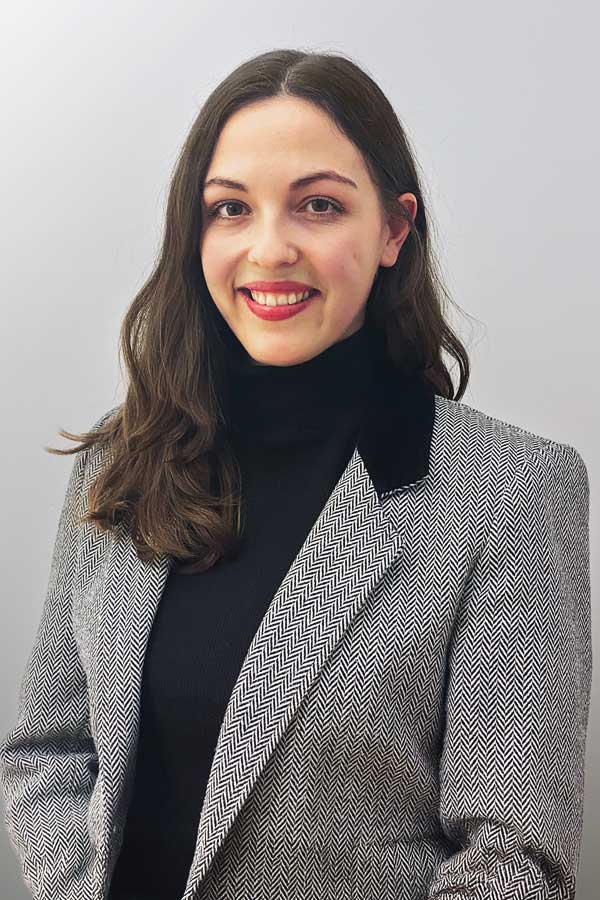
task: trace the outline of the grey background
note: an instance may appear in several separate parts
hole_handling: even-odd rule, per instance
[[[124,310],[148,276],[161,233],[168,180],[179,148],[204,98],[243,58],[281,46],[340,51],[352,56],[384,88],[407,130],[423,170],[438,251],[453,299],[475,319],[451,316],[470,352],[474,373],[462,402],[547,437],[576,446],[588,466],[591,486],[592,587],[598,561],[595,486],[600,444],[597,331],[600,324],[597,281],[599,156],[597,37],[600,16],[596,4],[547,2],[451,3],[345,2],[259,5],[171,2],[161,5],[110,0],[45,4],[23,0],[4,7],[1,22],[0,83],[2,91],[2,287],[0,377],[2,381],[2,590],[0,600],[0,731],[4,735],[16,720],[18,687],[41,614],[56,527],[73,458],[44,453],[43,445],[72,446],[56,430],[85,431],[105,411],[125,398],[117,357],[118,330]],[[592,900],[599,875],[600,796],[598,670],[595,666],[587,752],[585,820],[577,898]],[[5,831],[0,830],[0,895],[15,900],[29,898]],[[598,600],[593,597],[594,649],[598,646]]]

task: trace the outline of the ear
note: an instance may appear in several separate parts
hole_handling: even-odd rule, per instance
[[[386,230],[388,233],[382,252],[380,259],[380,265],[387,267],[391,267],[396,263],[400,250],[410,231],[410,225],[402,215],[398,215],[388,219]],[[413,223],[416,216],[417,206],[417,201],[415,195],[411,193],[405,193],[398,197],[399,204],[400,202]]]

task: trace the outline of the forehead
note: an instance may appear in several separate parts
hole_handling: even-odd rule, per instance
[[[257,180],[261,177],[282,177],[290,181],[308,171],[330,168],[340,171],[358,183],[364,183],[368,176],[361,154],[324,111],[309,102],[298,98],[278,97],[255,103],[236,111],[225,124],[219,136],[206,176],[206,180],[214,176],[228,177],[246,183]]]

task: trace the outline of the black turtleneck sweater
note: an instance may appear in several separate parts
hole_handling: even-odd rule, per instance
[[[224,713],[248,649],[274,595],[353,453],[362,411],[373,382],[378,350],[366,323],[359,330],[306,362],[290,366],[260,365],[253,360],[235,337],[228,358],[230,437],[241,469],[244,530],[242,548],[237,557],[196,575],[170,571],[153,624],[145,657],[140,708],[140,729],[134,783],[121,850],[110,887],[109,900],[181,900],[193,858],[202,803]]]

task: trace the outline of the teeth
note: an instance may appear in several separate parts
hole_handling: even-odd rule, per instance
[[[311,289],[301,293],[279,294],[250,291],[253,300],[263,305],[271,306],[288,305],[303,301],[309,297]]]

